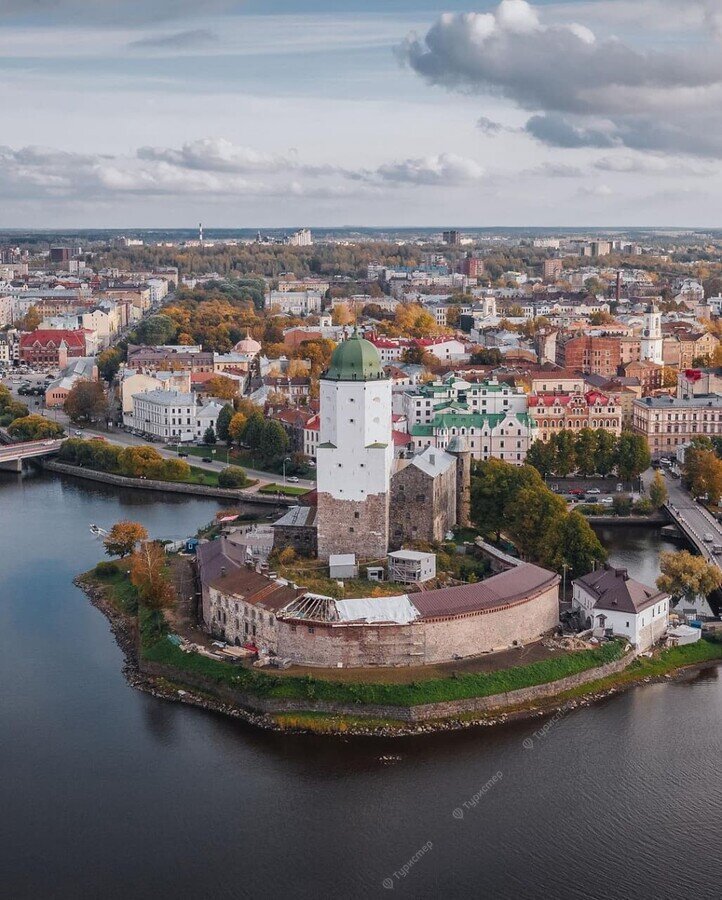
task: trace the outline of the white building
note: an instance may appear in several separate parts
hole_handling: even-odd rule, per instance
[[[639,651],[646,650],[660,640],[667,630],[670,597],[666,594],[630,578],[626,569],[606,565],[574,581],[572,607],[581,611],[583,622],[601,636],[606,632],[626,638]]]
[[[136,428],[151,436],[173,443],[200,441],[209,425],[216,429],[218,416],[223,405],[215,400],[210,400],[204,405],[199,404],[194,394],[175,391],[154,390],[133,395],[133,409],[132,416]]]
[[[291,315],[302,316],[321,313],[323,298],[321,293],[314,291],[270,291],[265,299],[266,309],[276,309],[281,312]]]
[[[388,554],[388,580],[401,583],[423,583],[436,577],[436,555],[432,553],[402,549]]]
[[[656,305],[652,303],[647,307],[640,345],[640,355],[642,361],[648,361],[663,365],[663,353],[662,316]]]
[[[527,411],[527,397],[523,390],[494,380],[477,383],[468,382],[452,375],[441,381],[432,382],[417,386],[403,394],[403,411],[410,426],[422,424],[430,424],[436,416],[444,412],[465,413],[463,412],[497,415],[511,413],[524,415]]]
[[[301,247],[310,246],[313,244],[312,233],[310,229],[303,227],[287,238],[287,245],[292,246]]]
[[[318,557],[324,560],[337,553],[353,553],[362,558],[380,558],[387,554],[389,533],[389,494],[394,455],[392,435],[392,399],[391,382],[384,373],[379,355],[374,346],[355,333],[335,349],[329,367],[320,379],[320,430],[317,450],[318,534]]]

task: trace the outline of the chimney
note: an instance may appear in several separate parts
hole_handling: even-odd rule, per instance
[[[221,568],[221,577],[225,577],[226,573],[226,568],[227,567],[223,566]]]

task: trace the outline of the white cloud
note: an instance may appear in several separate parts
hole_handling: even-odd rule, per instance
[[[716,44],[702,41],[693,51],[641,49],[616,38],[598,39],[588,27],[572,21],[543,25],[537,9],[525,0],[504,0],[493,13],[443,14],[422,39],[411,35],[400,50],[401,58],[428,82],[461,92],[480,92],[505,97],[521,108],[536,113],[527,124],[527,132],[544,143],[560,147],[627,147],[722,157],[722,120],[717,113],[722,101],[722,57]],[[717,12],[711,12],[712,25],[717,21]]]
[[[392,182],[447,186],[465,184],[480,180],[484,174],[484,168],[474,161],[451,153],[445,153],[438,155],[405,160],[380,166],[375,174],[385,181]]]

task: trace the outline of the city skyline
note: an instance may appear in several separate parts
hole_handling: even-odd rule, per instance
[[[713,0],[692,0],[681,8],[667,0],[528,3],[523,0],[440,4],[421,0],[348,2],[340,14],[330,2],[214,2],[203,4],[152,2],[115,5],[71,0],[35,3],[31,11],[11,0],[0,4],[5,129],[0,152],[0,227],[188,227],[201,219],[210,227],[281,227],[293,222],[369,226],[629,226],[714,227],[722,188],[719,164],[722,140],[715,114],[722,88],[719,54],[722,18]]]

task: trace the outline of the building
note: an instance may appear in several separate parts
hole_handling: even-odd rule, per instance
[[[287,238],[286,242],[289,246],[302,247],[310,246],[313,244],[312,233],[310,229],[306,228],[302,228],[291,235]]]
[[[204,405],[200,405],[195,394],[163,389],[134,394],[132,398],[133,404],[132,416],[133,426],[145,434],[173,443],[182,443],[202,440],[208,427],[216,428],[218,416],[224,405],[216,400],[210,400]]]
[[[191,375],[189,371],[161,371],[153,372],[125,367],[119,373],[121,407],[124,423],[127,427],[133,428],[133,395],[156,390],[172,390],[187,393],[191,392]]]
[[[423,583],[436,578],[436,554],[410,550],[400,550],[388,554],[388,563],[387,576],[389,581],[406,584]]]
[[[65,368],[69,359],[86,356],[86,333],[81,330],[74,331],[68,330],[39,330],[24,334],[20,338],[20,360],[30,366],[41,368]]]
[[[603,429],[617,436],[621,434],[622,424],[622,407],[618,397],[601,393],[597,391],[589,391],[585,393],[559,394],[540,394],[530,395],[528,399],[530,413],[538,429],[539,438],[545,442],[553,435],[563,430],[577,432],[583,429]]]
[[[447,230],[442,232],[442,242],[447,245],[452,246],[458,246],[461,242],[461,233],[457,230]]]
[[[639,651],[647,650],[661,639],[667,630],[670,596],[629,577],[627,569],[614,567],[607,563],[601,568],[573,581],[573,608],[579,610],[583,619],[583,624],[594,629],[595,633],[625,637]]]
[[[293,549],[298,555],[313,557],[317,556],[316,506],[299,506],[291,508],[279,519],[272,525],[273,533],[273,552],[279,552],[289,547]]]
[[[518,465],[523,465],[529,448],[537,437],[537,425],[533,417],[526,413],[513,413],[487,414],[459,411],[455,412],[439,412],[429,424],[421,424],[410,427],[411,444],[416,453],[430,447],[445,451],[457,437],[466,439],[473,460],[486,460],[494,457]]]
[[[329,366],[320,378],[320,429],[317,449],[318,535],[318,556],[325,561],[331,554],[354,553],[361,558],[378,558],[386,556],[389,540],[389,508],[390,484],[394,455],[392,436],[392,399],[391,384],[382,367],[379,355],[374,346],[355,332],[334,350]]]
[[[701,435],[710,437],[722,435],[722,395],[713,394],[682,399],[665,396],[644,398],[634,401],[633,418],[633,430],[646,438],[651,454],[656,457],[675,453],[677,447]]]
[[[557,342],[556,362],[561,367],[569,370],[573,369],[586,374],[597,374],[609,377],[616,375],[620,364],[620,338],[612,336],[603,336],[581,335]]]
[[[661,314],[654,303],[650,303],[646,311],[640,347],[641,360],[653,362],[659,364],[663,364],[663,340],[661,320]]]
[[[94,382],[98,382],[98,369],[94,357],[77,357],[68,363],[60,377],[51,382],[45,390],[45,405],[49,408],[62,407],[70,391],[78,381],[84,380]]]
[[[485,265],[483,259],[468,254],[462,262],[461,269],[462,273],[468,277],[473,279],[477,279],[483,277],[485,273]]]
[[[560,277],[563,271],[563,260],[561,259],[554,258],[545,260],[544,259],[542,272],[544,281],[555,281]]]
[[[265,308],[294,316],[318,315],[322,311],[323,298],[322,293],[315,291],[270,291],[265,299]]]
[[[401,460],[391,480],[390,533],[389,545],[393,550],[418,541],[429,543],[439,543],[443,541],[447,533],[458,524],[457,511],[457,497],[458,483],[457,468],[460,464],[459,458],[451,453],[431,447],[427,447],[409,460]]]
[[[128,368],[156,371],[172,371],[187,370],[191,372],[203,371],[208,372],[214,372],[214,353],[202,351],[201,347],[171,346],[164,346],[154,347],[128,344],[127,352],[127,364]]]
[[[662,388],[663,386],[664,370],[665,367],[661,364],[649,361],[639,361],[626,364],[623,368],[625,378],[637,379],[642,389],[642,394],[647,395]]]

